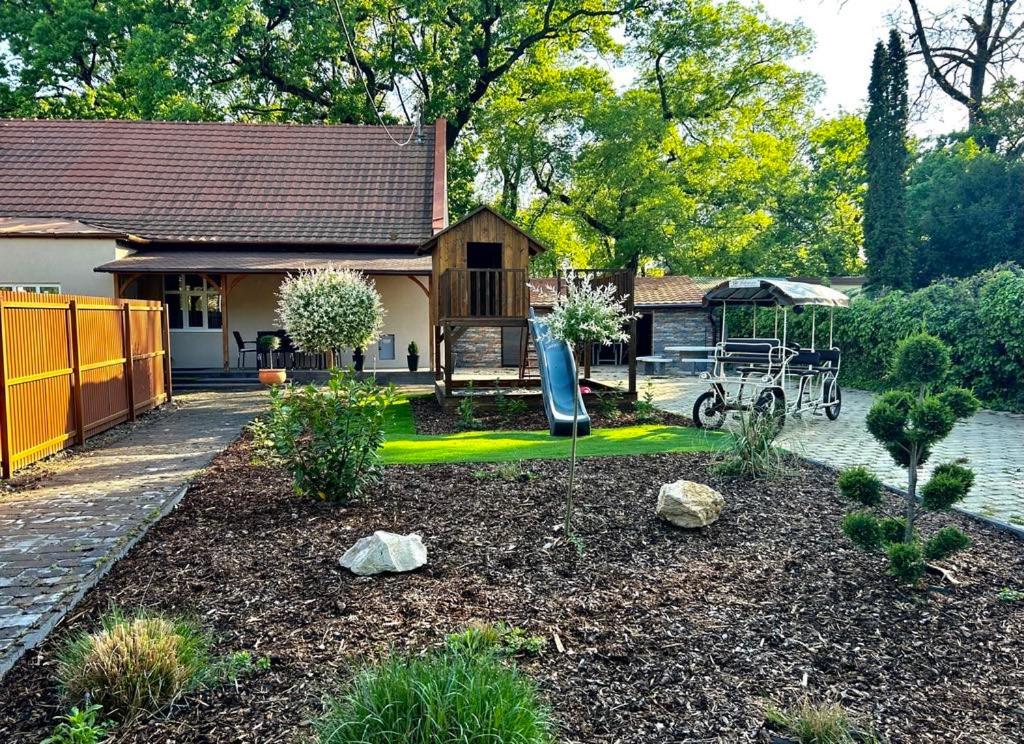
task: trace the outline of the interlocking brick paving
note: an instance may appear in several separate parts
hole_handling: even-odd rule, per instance
[[[967,458],[976,475],[975,485],[960,507],[968,512],[1024,529],[1024,415],[982,410],[968,420],[958,424],[948,438],[939,444],[923,470],[927,475],[937,463],[962,457]],[[830,421],[823,416],[790,417],[780,438],[782,444],[795,453],[839,469],[855,465],[866,465],[879,475],[886,484],[898,488],[906,488],[906,475],[866,430],[865,418],[875,396],[863,391],[843,390],[843,410],[837,421]],[[653,383],[656,405],[670,411],[690,416],[694,400],[709,387],[697,377],[639,377],[638,388],[642,391],[648,379]],[[613,377],[615,373],[598,368],[597,375]]]
[[[189,479],[239,434],[241,427],[259,411],[267,396],[260,390],[234,393],[194,393],[176,397],[172,410],[141,419],[128,436],[79,454],[51,475],[44,477],[37,487],[0,498],[0,675],[4,674],[25,651],[39,642],[153,522],[172,508],[182,496]]]

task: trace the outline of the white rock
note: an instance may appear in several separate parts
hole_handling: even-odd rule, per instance
[[[403,572],[413,570],[427,563],[427,550],[418,534],[401,535],[384,531],[376,531],[372,536],[361,538],[339,559],[340,565],[351,570],[355,574],[364,576],[387,572]]]
[[[697,528],[706,526],[717,520],[725,504],[723,496],[715,490],[704,484],[685,480],[681,480],[661,486],[656,508],[656,514],[675,525],[686,528]]]

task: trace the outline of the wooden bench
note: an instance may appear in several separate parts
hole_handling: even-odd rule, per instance
[[[659,375],[663,374],[667,365],[674,362],[672,358],[657,356],[639,356],[636,361],[644,363],[644,374],[651,375]]]

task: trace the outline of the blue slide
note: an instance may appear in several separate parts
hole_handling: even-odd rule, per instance
[[[534,341],[541,382],[544,407],[549,423],[549,428],[551,436],[571,436],[573,421],[573,395],[577,395],[578,413],[577,433],[581,436],[590,434],[591,424],[579,388],[574,379],[575,368],[570,348],[565,342],[555,341],[546,335],[547,324],[537,317],[531,307],[529,321],[530,331]]]

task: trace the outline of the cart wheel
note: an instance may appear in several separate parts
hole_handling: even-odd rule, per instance
[[[753,415],[759,417],[768,416],[774,423],[774,434],[778,435],[784,427],[786,414],[785,396],[783,391],[778,388],[770,388],[763,391],[756,400],[753,409]]]
[[[834,378],[826,384],[826,399],[836,401],[825,407],[825,413],[829,420],[834,421],[839,417],[842,406],[842,390]]]
[[[692,417],[697,426],[706,429],[720,429],[724,424],[726,417],[725,405],[716,391],[710,390],[700,395],[694,404]]]

